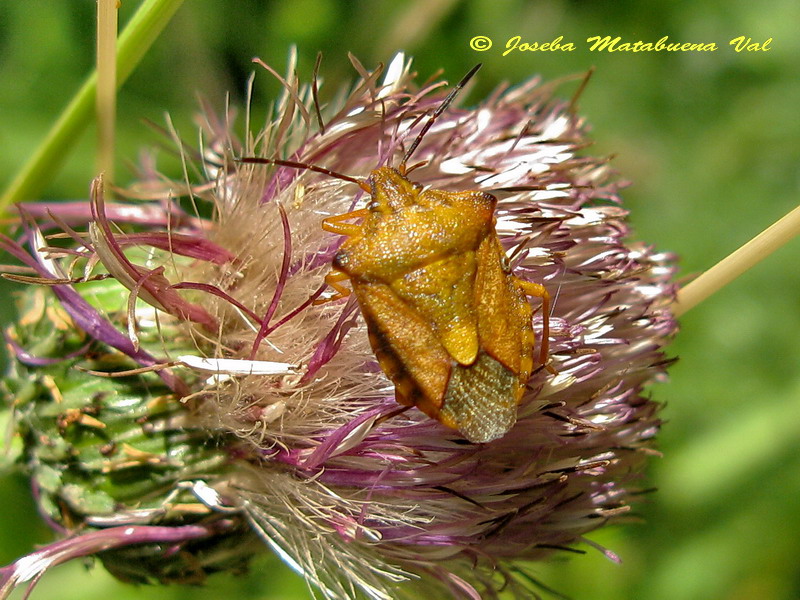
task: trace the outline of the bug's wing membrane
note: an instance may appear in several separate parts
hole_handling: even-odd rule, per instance
[[[384,372],[395,383],[397,402],[406,405],[415,405],[430,417],[437,418],[449,379],[451,368],[451,357],[439,342],[429,325],[385,284],[360,282],[354,286],[366,321],[372,347]]]
[[[499,362],[482,351],[473,365],[467,367],[455,365],[448,385],[447,392],[439,417],[441,422],[460,431],[465,438],[474,443],[485,443],[501,437],[509,431],[516,421],[517,411],[517,395],[518,379],[516,375],[508,370]]]

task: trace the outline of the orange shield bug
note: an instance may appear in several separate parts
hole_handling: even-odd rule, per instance
[[[406,164],[428,129],[480,66],[471,70],[434,111],[396,169],[386,166],[374,169],[365,180],[345,176],[321,167],[276,159],[247,158],[242,160],[310,169],[356,183],[372,196],[367,208],[325,219],[322,226],[326,231],[346,236],[334,258],[331,271],[325,281],[337,292],[325,301],[343,298],[351,293],[341,282],[349,280],[366,322],[370,343],[383,371],[394,384],[397,403],[415,407],[447,426],[456,429],[470,442],[487,442],[504,436],[515,423],[517,407],[535,365],[532,308],[526,296],[542,298],[544,325],[538,363],[544,366],[548,355],[549,294],[543,285],[521,280],[513,275],[495,229],[495,196],[479,191],[455,192],[427,189],[409,179]],[[359,224],[346,222],[356,218],[362,219]]]

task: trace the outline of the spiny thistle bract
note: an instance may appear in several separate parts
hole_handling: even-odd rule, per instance
[[[119,578],[140,582],[198,582],[209,572],[244,569],[255,548],[271,548],[328,598],[436,596],[494,599],[501,589],[526,597],[533,581],[521,561],[539,560],[585,539],[584,534],[627,515],[659,425],[658,405],[643,395],[643,386],[663,377],[668,360],[661,350],[675,332],[671,257],[631,242],[607,161],[578,154],[587,145],[583,122],[536,80],[497,91],[473,110],[449,106],[435,121],[414,154],[413,180],[434,190],[482,190],[497,196],[496,229],[516,277],[546,285],[554,299],[550,323],[550,362],[557,374],[535,370],[519,406],[517,423],[504,437],[476,445],[415,409],[398,411],[394,391],[371,351],[363,319],[353,298],[315,304],[327,294],[323,280],[342,238],[320,229],[322,219],[362,207],[369,197],[354,184],[311,170],[240,163],[242,156],[281,157],[362,178],[381,165],[395,165],[447,91],[443,83],[416,86],[408,61],[399,55],[383,74],[359,69],[362,79],[317,115],[316,93],[289,75],[273,121],[240,144],[228,121],[205,116],[202,148],[181,147],[189,175],[182,181],[169,181],[148,164],[118,202],[105,201],[102,180],[94,181],[89,203],[23,205],[17,237],[3,239],[3,247],[26,267],[31,289],[22,296],[20,318],[6,334],[15,362],[4,387],[21,446],[19,462],[30,474],[35,495],[48,522],[64,539],[4,568],[0,597],[66,559],[94,554]],[[547,314],[533,315],[537,340]]]

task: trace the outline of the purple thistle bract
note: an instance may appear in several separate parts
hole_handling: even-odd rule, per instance
[[[445,596],[492,599],[503,589],[525,596],[532,581],[520,561],[538,560],[585,539],[584,534],[626,515],[659,425],[658,405],[643,395],[643,386],[665,375],[664,347],[675,331],[671,257],[631,242],[607,160],[578,155],[587,144],[583,122],[536,81],[498,90],[475,109],[448,107],[427,132],[413,157],[412,180],[436,190],[482,190],[497,196],[497,231],[516,277],[544,284],[553,296],[549,357],[557,375],[539,368],[528,382],[515,425],[504,437],[476,445],[416,410],[398,411],[393,389],[371,351],[355,298],[314,304],[329,294],[322,282],[342,238],[321,230],[322,219],[363,207],[370,197],[352,183],[306,169],[239,163],[239,156],[262,156],[319,165],[358,178],[383,165],[394,166],[447,91],[443,83],[415,86],[409,62],[399,55],[383,74],[358,67],[362,80],[316,116],[315,91],[289,76],[273,122],[240,144],[228,123],[205,116],[202,148],[181,147],[188,175],[181,181],[166,180],[148,163],[120,202],[105,201],[102,179],[95,180],[88,203],[23,205],[20,232],[2,245],[28,269],[20,278],[39,284],[22,298],[23,315],[6,337],[17,360],[5,387],[21,442],[18,458],[28,471],[43,514],[64,539],[4,568],[0,597],[63,560],[96,553],[117,576],[132,581],[197,581],[212,571],[243,569],[256,548],[271,548],[328,598]],[[538,340],[546,315],[533,315]]]

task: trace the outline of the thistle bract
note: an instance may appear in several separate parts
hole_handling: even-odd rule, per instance
[[[643,386],[662,377],[668,361],[661,350],[677,328],[669,308],[674,296],[671,258],[631,241],[607,161],[578,154],[586,144],[583,122],[535,80],[496,92],[474,109],[447,107],[424,136],[414,155],[413,181],[434,189],[487,191],[497,197],[496,229],[515,277],[545,285],[554,299],[550,323],[550,371],[538,368],[527,383],[514,427],[500,439],[477,445],[414,409],[399,411],[393,388],[371,352],[363,319],[353,297],[329,302],[323,280],[342,238],[320,229],[322,219],[363,207],[370,198],[356,185],[312,170],[239,163],[239,156],[278,158],[322,166],[356,178],[397,161],[447,91],[440,83],[418,87],[402,55],[383,73],[366,71],[353,88],[319,112],[314,91],[289,76],[273,122],[244,142],[236,141],[230,121],[205,116],[202,148],[181,147],[191,177],[171,182],[147,164],[119,202],[107,200],[102,180],[94,182],[88,203],[21,206],[21,230],[3,246],[28,268],[27,281],[39,285],[23,296],[21,318],[6,335],[17,360],[7,384],[9,403],[23,447],[19,461],[29,473],[44,515],[60,534],[73,536],[4,569],[5,591],[70,557],[97,553],[113,574],[133,581],[198,581],[209,572],[244,568],[255,547],[274,550],[327,598],[416,596],[418,592],[459,597],[495,597],[501,588],[522,594],[530,582],[520,562],[540,559],[580,541],[587,532],[626,515],[659,424],[656,404],[643,395]],[[532,317],[538,340],[547,314]]]

